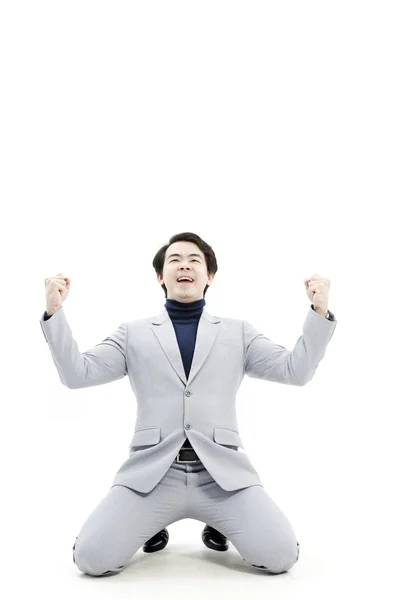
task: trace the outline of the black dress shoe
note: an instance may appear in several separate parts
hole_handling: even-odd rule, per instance
[[[161,550],[165,548],[167,544],[169,539],[169,535],[168,530],[164,528],[159,532],[148,540],[143,546],[143,551],[148,553],[157,551]]]
[[[226,537],[221,533],[215,529],[208,525],[206,525],[202,533],[202,540],[207,547],[214,550],[221,551],[226,551],[229,547],[229,543]]]

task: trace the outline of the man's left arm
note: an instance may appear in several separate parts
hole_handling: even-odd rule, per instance
[[[312,278],[305,281],[308,297],[313,300],[303,326],[303,333],[298,339],[294,347],[291,351],[271,340],[255,329],[251,323],[243,320],[243,330],[245,353],[245,374],[251,377],[291,385],[303,386],[311,380],[320,362],[324,355],[329,342],[337,325],[337,321],[334,315],[327,307],[330,281],[314,273]]]

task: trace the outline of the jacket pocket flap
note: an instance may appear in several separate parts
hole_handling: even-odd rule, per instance
[[[160,428],[151,428],[149,429],[145,429],[139,430],[135,432],[130,444],[130,447],[137,446],[153,445],[159,443],[160,439],[160,432],[161,432]]]
[[[236,431],[228,429],[220,428],[214,428],[214,440],[218,443],[224,445],[241,446],[239,447],[244,448],[243,443],[239,435]]]

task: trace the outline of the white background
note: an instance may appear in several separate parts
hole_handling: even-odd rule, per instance
[[[1,7],[1,123],[2,393],[2,572],[0,588],[10,599],[37,590],[42,598],[142,598],[190,595],[190,599],[262,593],[271,598],[332,598],[382,593],[386,599],[398,597],[399,532],[398,346],[399,326],[398,243],[399,157],[399,18],[397,2],[313,1],[293,2],[99,2],[11,2]],[[146,555],[140,550],[117,577],[93,578],[80,572],[72,561],[72,545],[85,519],[108,491],[117,470],[126,457],[135,425],[136,403],[127,378],[99,387],[71,391],[61,384],[39,322],[45,307],[45,278],[61,272],[72,280],[70,294],[63,307],[81,353],[97,344],[124,322],[158,314],[166,302],[151,262],[159,247],[179,231],[194,231],[215,249],[219,269],[205,300],[210,314],[248,320],[270,339],[291,349],[300,335],[310,306],[302,280],[317,272],[331,280],[329,307],[339,324],[312,381],[302,389],[245,377],[237,399],[238,422],[245,448],[266,489],[290,519],[301,545],[299,561],[290,572],[274,577],[246,567],[232,544],[227,553],[212,552],[201,543],[202,522],[187,520],[169,526],[170,544],[162,552]]]

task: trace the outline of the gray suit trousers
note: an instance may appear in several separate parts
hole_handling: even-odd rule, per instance
[[[93,576],[99,576],[119,573],[144,543],[168,525],[186,518],[194,519],[206,523],[225,535],[248,565],[275,574],[287,571],[297,562],[299,555],[299,544],[290,522],[260,484],[232,491],[226,491],[217,484],[200,460],[192,463],[179,463],[175,460],[165,475],[151,492],[143,493],[118,484],[113,485],[84,523],[73,545],[73,560],[79,570]]]

